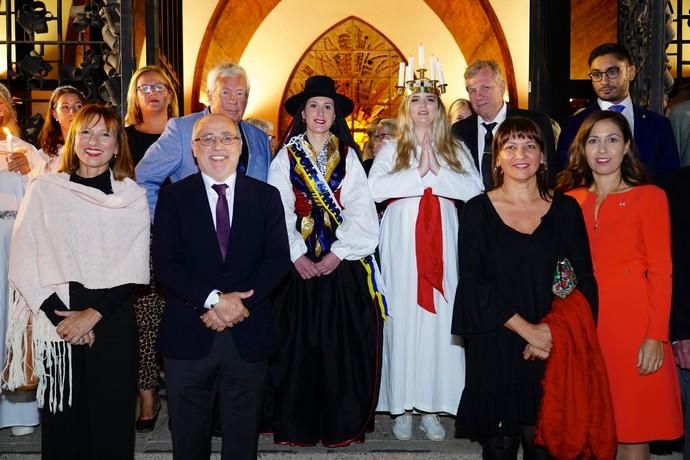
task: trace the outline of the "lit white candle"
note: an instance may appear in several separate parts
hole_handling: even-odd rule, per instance
[[[398,81],[397,86],[400,87],[404,86],[405,70],[405,64],[404,62],[400,62],[399,67]]]
[[[430,58],[430,77],[431,81],[436,80],[437,71],[436,73],[436,59],[433,54],[432,54]]]
[[[438,65],[437,71],[439,83],[439,85],[444,85],[445,83],[445,81],[442,67],[439,60],[438,62],[437,60],[437,67]]]
[[[414,57],[410,56],[408,59],[408,64],[407,68],[406,81],[412,81],[415,79],[414,72]]]
[[[13,152],[13,137],[10,131],[7,127],[4,127],[3,129],[6,135],[6,146],[7,150],[9,153]]]
[[[419,64],[419,68],[424,68],[424,53],[425,55],[424,49],[424,45],[422,44],[420,44],[418,48],[419,61],[418,66]]]

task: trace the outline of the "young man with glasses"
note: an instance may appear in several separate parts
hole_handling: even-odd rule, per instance
[[[619,112],[626,118],[634,134],[634,139],[639,151],[640,159],[652,181],[659,181],[669,173],[678,169],[680,165],[678,152],[669,120],[661,115],[634,104],[630,96],[630,86],[636,75],[636,68],[627,49],[622,45],[614,43],[605,43],[592,50],[588,60],[590,68],[589,76],[597,99],[594,103],[569,118],[558,143],[558,151],[559,165],[561,169],[567,165],[569,148],[582,122],[593,112],[599,110],[610,110]]]

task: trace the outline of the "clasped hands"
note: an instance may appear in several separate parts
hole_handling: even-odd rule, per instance
[[[552,338],[549,326],[543,322],[538,324],[532,324],[524,338],[528,343],[523,351],[523,359],[533,361],[537,359],[544,360],[549,357],[552,347]]]
[[[102,319],[102,315],[98,311],[93,308],[88,308],[84,310],[74,311],[55,310],[55,314],[64,318],[56,327],[57,334],[64,340],[72,345],[87,345],[91,348],[95,342],[95,334],[93,329],[98,322]]]
[[[323,257],[320,262],[313,262],[305,255],[300,256],[294,263],[296,269],[302,279],[306,280],[317,277],[331,274],[337,268],[341,261],[334,253],[330,252]]]
[[[213,308],[206,311],[201,317],[203,324],[208,328],[216,332],[221,332],[225,329],[235,326],[249,317],[250,313],[248,309],[244,306],[243,300],[249,298],[254,294],[254,289],[249,291],[224,293],[220,294],[219,301]]]
[[[418,169],[420,177],[424,177],[430,171],[437,176],[440,170],[440,165],[433,150],[431,135],[428,131],[423,138],[421,146],[421,154]]]

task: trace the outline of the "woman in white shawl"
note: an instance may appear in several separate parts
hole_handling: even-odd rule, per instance
[[[134,455],[134,434],[137,352],[137,333],[132,301],[133,284],[147,284],[149,277],[148,261],[149,223],[145,192],[132,181],[133,167],[121,120],[105,106],[85,106],[77,115],[68,133],[60,174],[40,176],[30,183],[18,213],[10,251],[9,278],[11,302],[8,343],[11,353],[8,384],[10,388],[22,383],[22,345],[27,322],[31,317],[33,325],[33,362],[39,381],[37,396],[42,412],[42,459],[132,459]]]

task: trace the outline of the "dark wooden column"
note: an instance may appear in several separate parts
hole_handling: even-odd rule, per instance
[[[666,0],[618,0],[618,32],[619,42],[625,45],[629,50],[637,70],[637,75],[631,90],[631,96],[634,102],[662,114],[665,90],[664,79],[666,71],[666,57],[665,53],[666,39],[665,29],[666,21],[665,16]]]
[[[569,100],[567,90],[570,80],[570,0],[531,0],[530,5],[530,42],[529,75],[530,80],[529,105],[530,109],[547,113],[555,119],[562,119],[568,115],[569,109]]]

